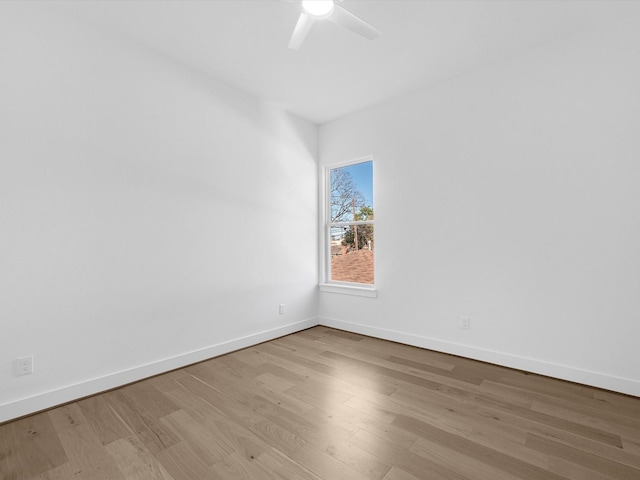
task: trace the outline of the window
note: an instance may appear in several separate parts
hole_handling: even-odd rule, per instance
[[[374,253],[375,249],[374,232],[373,173],[373,160],[369,160],[327,169],[326,210],[326,283],[369,287],[374,285]]]

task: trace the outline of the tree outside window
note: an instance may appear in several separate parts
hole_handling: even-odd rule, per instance
[[[329,190],[328,198],[329,222],[328,226],[330,259],[328,279],[333,282],[346,282],[372,285],[374,281],[374,219],[373,196],[373,161],[367,161],[330,169],[329,173]]]

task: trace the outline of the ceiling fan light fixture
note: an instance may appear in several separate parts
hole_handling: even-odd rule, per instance
[[[373,26],[354,14],[340,6],[335,4],[334,0],[301,0],[302,9],[290,40],[288,48],[294,50],[299,49],[310,30],[315,23],[326,19],[334,23],[368,39],[372,40],[378,37],[381,32]]]
[[[334,0],[303,0],[302,3],[303,10],[308,14],[316,18],[320,19],[325,18],[329,16],[333,13],[334,7]]]

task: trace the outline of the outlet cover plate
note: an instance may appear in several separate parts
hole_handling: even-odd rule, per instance
[[[24,356],[26,357],[21,357],[17,359],[16,364],[16,370],[17,376],[29,375],[33,373],[33,356]]]

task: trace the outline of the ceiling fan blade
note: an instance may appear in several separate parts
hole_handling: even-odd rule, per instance
[[[315,19],[306,13],[302,12],[295,27],[294,31],[292,35],[289,43],[288,48],[296,50],[299,48],[306,37],[315,21]]]
[[[328,17],[331,21],[352,31],[364,37],[372,40],[378,37],[381,33],[380,31],[354,14],[336,4],[333,13]]]

